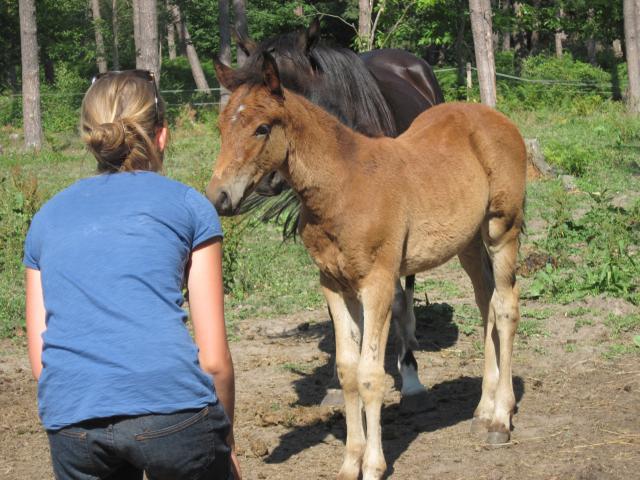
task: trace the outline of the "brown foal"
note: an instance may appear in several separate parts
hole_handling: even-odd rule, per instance
[[[519,318],[518,299],[515,271],[525,192],[526,156],[524,143],[516,127],[503,114],[477,104],[442,104],[422,113],[400,138],[368,138],[345,127],[338,120],[300,96],[282,88],[275,61],[265,53],[260,78],[239,78],[235,71],[218,63],[216,68],[219,81],[233,92],[219,120],[222,146],[207,194],[222,214],[231,214],[265,175],[277,170],[284,176],[301,200],[300,237],[320,271],[321,286],[332,313],[335,328],[337,369],[344,394],[347,428],[346,451],[338,479],[357,479],[361,470],[365,480],[381,478],[386,468],[381,442],[380,417],[384,391],[384,354],[390,324],[395,287],[400,277],[434,268],[456,255],[473,283],[476,300],[484,320],[485,358],[481,400],[473,416],[473,429],[487,431],[489,443],[508,442],[515,404],[511,366],[513,341]],[[365,407],[366,433],[361,408]]]

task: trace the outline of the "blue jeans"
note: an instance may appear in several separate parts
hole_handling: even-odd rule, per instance
[[[230,450],[226,442],[230,422],[219,403],[200,410],[192,410],[164,415],[148,415],[132,417],[118,417],[85,421],[57,431],[48,431],[54,473],[57,480],[90,480],[101,479],[124,480],[142,480],[144,471],[150,480],[231,480]]]

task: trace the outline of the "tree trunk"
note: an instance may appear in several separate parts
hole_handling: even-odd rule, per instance
[[[596,40],[593,34],[587,39],[586,45],[587,47],[587,54],[589,63],[595,66],[597,63],[596,52],[597,54]],[[589,23],[593,23],[593,19],[595,14],[594,10],[592,8],[588,10],[588,15]]]
[[[491,7],[490,0],[469,0],[471,18],[471,22],[480,89],[481,101],[487,105],[492,107],[496,107],[496,89],[494,52],[493,54]]]
[[[175,40],[175,32],[176,28],[175,19],[173,13],[173,9],[168,0],[165,0],[165,3],[168,14],[167,29],[167,41],[169,57],[170,60],[173,60],[177,58],[177,52]]]
[[[156,0],[134,0],[134,7],[137,3],[137,13],[138,35],[133,35],[139,40],[136,44],[136,68],[153,71],[159,84],[160,70],[159,45],[158,38],[157,9],[157,4]],[[134,14],[134,25],[136,18]]]
[[[229,10],[229,5],[228,0],[218,0],[219,12],[220,49],[219,56],[220,61],[227,66],[231,66],[231,44],[230,33]],[[220,84],[220,109],[224,108],[228,102],[230,94],[231,93]]]
[[[359,47],[360,50],[369,50],[372,43],[372,37],[371,20],[373,0],[359,0],[359,21],[358,25]]]
[[[560,29],[557,30],[554,36],[555,40],[555,53],[557,58],[561,58],[563,54],[563,41],[566,37],[566,34]],[[564,17],[564,12],[561,7],[558,14],[558,19],[561,21]]]
[[[96,62],[99,72],[103,73],[107,71],[107,62],[105,56],[105,51],[104,40],[102,32],[103,25],[100,10],[100,4],[99,0],[91,0],[92,11],[96,45]]]
[[[119,70],[120,68],[119,56],[118,41],[118,32],[119,28],[118,17],[118,0],[112,0],[112,19],[113,41],[113,57],[112,61],[114,70]]]
[[[23,125],[25,145],[26,149],[41,149],[43,140],[41,117],[39,73],[37,33],[35,0],[19,0],[19,9],[21,40],[22,82],[23,106]]]
[[[466,26],[467,26],[465,10],[464,6],[466,0],[458,0],[457,7],[458,16],[457,19],[457,29],[456,38],[454,46],[457,66],[457,79],[460,86],[464,85],[465,77],[465,47],[464,43]]]
[[[537,24],[531,32],[531,37],[530,49],[532,53],[536,53],[539,48],[540,35]],[[533,0],[533,6],[537,12],[540,10],[541,0]]]
[[[46,84],[51,85],[55,85],[55,67],[54,63],[49,55],[47,50],[44,45],[40,50],[40,56],[42,60],[44,73],[44,80]]]
[[[197,89],[209,93],[209,86],[206,79],[194,45],[189,34],[185,19],[181,14],[178,6],[174,4],[174,13],[177,13],[176,18],[180,20],[178,24],[181,31],[181,36],[185,39],[186,53],[191,67],[192,73]]]
[[[136,64],[136,66],[138,62],[138,58],[140,54],[139,50],[141,42],[140,35],[139,7],[139,2],[142,0],[132,0],[132,13],[134,40]]]
[[[233,7],[234,11],[235,29],[242,38],[248,38],[248,32],[246,10],[246,4],[245,0],[232,0]],[[239,67],[245,63],[247,56],[241,48],[236,48],[236,53],[237,63]]]
[[[511,50],[511,32],[509,27],[502,32],[502,50],[507,51]],[[511,7],[511,0],[505,0],[502,5],[502,9],[507,16],[509,10]]]
[[[640,0],[623,0],[624,23],[625,33],[626,55],[629,81],[628,102],[629,111],[636,114],[640,113],[640,49],[638,36],[640,24]]]

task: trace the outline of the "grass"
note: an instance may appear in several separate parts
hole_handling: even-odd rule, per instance
[[[527,247],[546,252],[558,261],[556,266],[548,265],[522,283],[522,296],[547,302],[566,303],[592,294],[619,297],[636,304],[640,302],[637,280],[640,276],[637,246],[640,242],[640,203],[625,209],[612,207],[611,198],[621,194],[640,191],[640,119],[628,117],[620,103],[602,102],[598,105],[582,104],[568,111],[545,108],[534,111],[514,110],[506,112],[522,130],[524,136],[538,138],[550,163],[574,175],[581,193],[567,193],[558,179],[529,183],[526,215],[529,222],[543,220],[545,227],[533,237],[523,237]],[[37,155],[23,153],[11,127],[1,127],[0,138],[5,153],[0,156],[0,241],[0,337],[23,336],[23,284],[21,260],[22,243],[30,217],[42,202],[78,179],[94,173],[95,160],[85,151],[75,133],[49,134],[47,148]],[[302,310],[321,308],[324,303],[318,287],[317,270],[301,244],[281,241],[280,226],[273,224],[265,225],[250,219],[240,221],[224,219],[226,307],[228,321],[232,324],[246,318],[294,314]],[[192,122],[186,116],[173,131],[165,163],[165,173],[202,191],[208,181],[219,147],[219,141],[212,117],[205,123]],[[519,330],[524,338],[546,334],[545,321],[552,315],[552,306],[523,308]],[[445,300],[467,295],[466,291],[450,280],[427,278],[416,285],[416,292]],[[618,343],[633,351],[638,330],[637,317],[608,318],[606,322],[613,337],[619,335]],[[453,320],[462,334],[471,335],[482,325],[476,307],[463,305],[455,309]],[[584,306],[567,309],[566,317],[575,318],[575,330],[595,323]],[[33,178],[37,183],[37,191],[31,195],[27,188]],[[17,184],[10,174],[18,165]]]
[[[77,138],[73,138],[63,152],[49,148],[36,155],[21,153],[17,144],[11,148],[5,147],[6,154],[0,157],[0,215],[2,221],[0,259],[0,337],[24,337],[24,288],[22,259],[22,246],[30,218],[43,202],[78,179],[95,174],[95,160],[82,147]],[[315,309],[323,304],[317,280],[317,271],[300,243],[282,242],[279,226],[261,224],[250,220],[238,223],[242,226],[234,229],[234,222],[223,218],[225,233],[225,273],[233,277],[234,288],[226,296],[226,317],[232,333],[235,322],[243,318],[259,316],[264,317],[293,313],[302,309]],[[189,124],[172,132],[171,143],[165,156],[165,174],[202,191],[208,182],[219,147],[218,135],[213,124]],[[20,204],[19,197],[28,197],[15,182],[32,182],[37,182],[37,191],[32,197],[33,205]],[[0,143],[11,146],[9,129],[0,130]],[[233,272],[226,271],[231,260],[234,264]]]
[[[543,322],[537,319],[527,318],[523,318],[519,321],[517,333],[521,336],[525,338],[529,338],[537,336],[545,336],[549,334],[544,328]]]

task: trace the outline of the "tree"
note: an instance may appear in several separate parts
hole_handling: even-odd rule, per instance
[[[229,5],[228,0],[218,0],[219,14],[219,22],[220,42],[219,59],[224,65],[231,66],[231,43],[229,17]],[[230,92],[221,85],[220,86],[220,107],[224,108],[229,100]]]
[[[561,58],[563,54],[563,42],[566,38],[566,34],[563,32],[559,26],[554,35],[555,45],[555,53],[557,58]],[[558,19],[560,23],[564,16],[564,12],[562,8],[560,8],[558,14]]]
[[[245,0],[232,0],[233,7],[234,11],[235,29],[240,38],[248,38],[248,32]],[[241,48],[236,48],[236,55],[238,66],[242,66],[245,62],[247,57],[245,53]]]
[[[119,53],[118,44],[118,35],[119,31],[118,12],[118,0],[112,0],[112,27],[113,49],[113,56],[112,61],[114,70],[118,70],[120,67]]]
[[[480,90],[481,101],[487,105],[495,108],[496,102],[496,96],[495,63],[493,49],[492,20],[491,17],[492,14],[490,0],[469,0],[471,23]]]
[[[176,25],[176,21],[174,17],[173,9],[173,5],[170,4],[169,0],[165,0],[165,6],[168,14],[168,18],[166,27],[167,29],[167,39],[169,58],[171,60],[177,59],[177,53],[175,37]]]
[[[171,4],[171,10],[173,18],[177,25],[185,44],[187,57],[191,66],[192,74],[198,90],[201,90],[208,93],[209,91],[209,86],[206,79],[196,50],[189,33],[185,20],[180,11],[179,7],[175,4]]]
[[[507,51],[511,50],[511,29],[512,28],[508,27],[503,30],[502,35],[502,50]],[[511,0],[505,0],[502,5],[502,10],[505,16],[509,15],[511,8]]]
[[[136,68],[148,70],[154,72],[158,83],[160,78],[160,61],[158,35],[157,8],[157,4],[156,0],[134,0],[133,4],[134,8],[134,31],[138,30],[136,35],[134,32],[134,39],[136,43]]]
[[[20,33],[21,41],[22,75],[23,113],[23,121],[25,148],[41,150],[43,139],[41,116],[37,33],[35,0],[19,0]]]
[[[105,51],[104,40],[102,32],[103,25],[102,24],[102,18],[100,12],[100,4],[99,0],[91,0],[92,11],[96,45],[96,62],[99,72],[103,73],[107,71],[107,64],[105,56]]]
[[[358,33],[361,50],[371,50],[365,47],[373,43],[372,40],[371,24],[372,6],[373,0],[359,0],[359,10]]]
[[[623,0],[626,54],[629,82],[628,105],[629,111],[636,114],[640,113],[640,47],[639,43],[640,25],[640,0]]]

